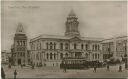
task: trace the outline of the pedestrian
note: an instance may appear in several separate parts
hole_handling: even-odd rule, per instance
[[[5,79],[5,75],[6,77],[4,70],[2,66],[1,71],[1,75],[2,79]]]
[[[34,69],[34,64],[32,64],[32,69]]]
[[[96,66],[94,66],[94,72],[96,72]]]
[[[109,65],[107,65],[107,69],[109,72]]]
[[[66,66],[64,69],[65,73],[66,71]]]
[[[11,64],[10,65],[9,63],[8,68],[11,68]]]
[[[122,72],[122,66],[120,64],[119,68],[119,72]]]
[[[17,71],[15,69],[14,74],[14,79],[16,79]]]

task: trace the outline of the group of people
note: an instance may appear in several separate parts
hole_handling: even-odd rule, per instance
[[[120,64],[119,69],[119,70],[117,71],[122,72],[122,66]],[[92,72],[96,72],[97,68],[98,67],[94,66],[94,71]],[[110,71],[110,68],[108,64],[107,67],[107,71]]]
[[[3,67],[1,67],[1,75],[2,79],[6,79],[6,75],[4,71]],[[16,69],[14,72],[14,79],[16,79],[17,73]]]

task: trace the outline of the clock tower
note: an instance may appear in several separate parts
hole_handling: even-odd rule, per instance
[[[67,20],[65,24],[66,25],[66,29],[65,36],[74,37],[74,36],[78,36],[79,38],[80,34],[78,30],[79,21],[78,23],[77,19],[78,19],[76,15],[73,10],[74,9],[72,9],[69,14],[67,18]]]

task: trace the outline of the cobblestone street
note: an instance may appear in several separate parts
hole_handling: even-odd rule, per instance
[[[62,69],[57,68],[53,68],[47,67],[48,68],[44,67],[46,68],[41,67],[43,68],[38,68],[32,69],[28,67],[25,67],[21,69],[20,65],[19,67],[14,67],[16,68],[12,67],[13,68],[9,69],[6,67],[5,66],[4,70],[6,74],[6,78],[13,78],[14,75],[13,74],[15,69],[16,69],[18,74],[17,73],[17,78],[97,78],[108,77],[106,78],[111,77],[109,78],[116,77],[120,77],[118,78],[123,77],[127,77],[128,73],[127,73],[128,71],[126,70],[121,71],[123,72],[118,72],[118,66],[112,66],[110,67],[110,71],[107,71],[106,68],[97,68],[97,72],[95,73],[93,72],[93,68],[91,68],[87,70],[70,70],[72,69],[67,70],[66,74],[65,71],[64,73]]]

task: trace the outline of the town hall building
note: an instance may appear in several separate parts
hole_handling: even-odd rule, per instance
[[[100,38],[96,38],[84,37],[80,35],[80,32],[78,28],[79,27],[79,23],[78,18],[72,9],[67,18],[67,21],[65,23],[66,31],[65,29],[65,34],[64,36],[52,35],[41,35],[30,40],[31,54],[31,62],[36,66],[40,65],[45,66],[57,66],[59,67],[63,59],[68,58],[73,58],[77,59],[81,58],[87,61],[102,61],[103,59],[103,55],[101,51],[102,50],[101,41],[104,39]]]

